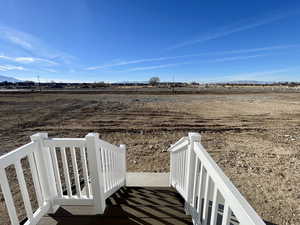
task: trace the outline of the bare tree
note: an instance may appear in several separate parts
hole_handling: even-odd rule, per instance
[[[149,81],[149,85],[150,84],[154,86],[158,84],[159,84],[160,80],[160,78],[158,77],[151,77]]]

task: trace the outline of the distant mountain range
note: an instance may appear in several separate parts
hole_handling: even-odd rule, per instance
[[[0,82],[5,82],[3,81],[12,82],[20,82],[22,81],[15,78],[6,76],[0,75]]]

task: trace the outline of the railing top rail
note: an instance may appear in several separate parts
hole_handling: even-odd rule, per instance
[[[189,141],[188,137],[184,137],[182,138],[173,145],[171,145],[171,147],[166,151],[174,152],[179,151],[184,149],[184,147],[188,146],[189,142]]]
[[[55,141],[85,141],[85,138],[49,138],[46,140]]]
[[[43,141],[46,146],[56,147],[67,146],[74,147],[72,146],[78,147],[76,146],[84,147],[86,146],[86,142],[85,138],[49,138]]]
[[[36,149],[37,145],[35,142],[30,142],[16,149],[1,156],[0,157],[0,168],[5,168],[10,165],[15,163],[16,161],[21,159],[25,157]]]
[[[266,225],[246,200],[240,193],[232,183],[229,179],[218,166],[208,153],[204,148],[201,143],[195,143],[195,153],[200,159],[212,179],[220,192],[223,196],[229,203],[230,207],[241,224],[254,225]]]
[[[124,152],[119,151],[120,149],[121,148],[117,146],[109,143],[101,139],[99,139],[98,142],[99,145],[107,149],[120,152],[120,153]]]
[[[176,146],[189,139],[187,138],[189,137],[183,137],[181,138],[176,142],[173,144],[172,143],[168,150],[169,151]]]

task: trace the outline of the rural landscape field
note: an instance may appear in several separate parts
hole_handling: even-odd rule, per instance
[[[39,132],[48,132],[50,137],[83,137],[90,132],[98,132],[101,138],[115,144],[126,144],[128,152],[127,157],[127,166],[129,171],[150,172],[169,172],[169,154],[166,150],[170,145],[189,132],[201,132],[203,145],[258,213],[263,219],[274,224],[282,225],[291,224],[300,224],[300,102],[299,93],[295,92],[287,93],[280,92],[276,93],[233,93],[229,92],[215,95],[211,93],[178,95],[148,94],[102,94],[88,93],[4,93],[0,94],[0,155],[8,152],[30,141],[30,135]],[[0,224],[8,224],[8,219],[3,198],[0,194]],[[14,191],[13,195],[16,202],[21,201],[21,195],[18,187],[14,181],[15,178],[11,172],[10,181]],[[19,207],[18,212],[21,219],[24,215],[24,209]]]
[[[1,2],[0,13],[0,225],[107,225],[111,224],[150,225],[193,225],[300,225],[300,28],[300,1],[291,0],[279,1],[165,0],[84,0],[78,1],[66,0],[24,1],[10,0]]]

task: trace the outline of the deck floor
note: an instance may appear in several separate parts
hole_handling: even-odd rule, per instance
[[[168,187],[124,187],[108,199],[107,200],[107,206],[104,215],[92,215],[92,206],[66,206],[59,208],[55,214],[44,216],[38,224],[39,225],[89,225],[103,224],[107,225],[112,224],[140,224],[149,225],[153,224],[162,225],[169,225],[174,224],[178,225],[183,224],[192,224],[191,217],[186,215],[184,211],[184,202],[180,195],[173,189]]]

